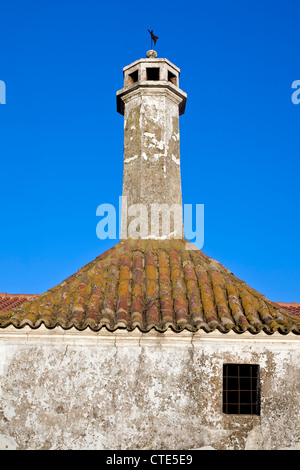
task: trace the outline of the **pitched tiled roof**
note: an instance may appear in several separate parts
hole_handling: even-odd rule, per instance
[[[281,307],[288,311],[289,312],[295,315],[299,315],[300,317],[300,304],[295,302],[291,303],[287,303],[279,302],[277,304]]]
[[[161,333],[170,328],[177,332],[184,330],[196,331],[200,329],[210,332],[217,329],[224,333],[231,331],[257,333],[262,330],[269,334],[277,331],[284,334],[289,332],[300,333],[300,319],[288,313],[240,280],[221,264],[205,255],[199,250],[186,250],[186,240],[126,240],[120,242],[112,248],[95,259],[56,287],[12,310],[0,313],[0,328],[13,324],[16,328],[28,325],[35,329],[43,323],[48,329],[59,325],[66,330],[72,327],[82,330],[88,327],[95,331],[105,327],[111,331],[121,327],[131,331],[137,327],[144,333],[154,328]]]
[[[32,298],[38,296],[38,294],[33,295],[23,294],[14,294],[0,293],[0,311],[7,311],[20,305]]]

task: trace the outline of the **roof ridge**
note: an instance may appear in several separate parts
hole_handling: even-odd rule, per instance
[[[7,294],[6,292],[4,293],[0,293],[0,298],[7,298],[5,297],[13,298],[20,297],[25,298],[29,298],[36,297],[40,294],[22,294],[24,293],[18,294]]]

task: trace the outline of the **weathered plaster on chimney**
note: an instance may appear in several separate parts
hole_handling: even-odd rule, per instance
[[[147,210],[147,219],[144,224],[148,227],[147,238],[157,238],[157,232],[153,233],[150,220],[151,204],[164,204],[180,206],[181,225],[183,228],[182,211],[180,160],[179,114],[184,113],[184,107],[179,108],[186,99],[185,93],[168,80],[168,71],[172,70],[178,81],[179,69],[165,59],[142,59],[124,68],[124,88],[117,93],[119,108],[124,116],[124,161],[123,194],[127,199],[127,207],[143,203]],[[147,67],[159,67],[159,81],[147,80]],[[122,234],[125,226],[127,230],[131,222],[127,214],[122,216],[123,224]],[[138,80],[133,82],[127,78],[131,73],[138,71]],[[168,234],[162,234],[162,238],[171,237],[176,233],[174,224]],[[126,229],[125,238],[129,235]]]

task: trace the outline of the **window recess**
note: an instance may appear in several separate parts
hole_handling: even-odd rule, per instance
[[[223,413],[230,414],[241,414],[260,415],[260,388],[259,365],[249,364],[223,364]]]

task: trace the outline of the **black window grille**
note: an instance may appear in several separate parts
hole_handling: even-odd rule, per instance
[[[249,364],[223,364],[223,412],[227,414],[251,414],[260,415],[260,380],[259,365]]]

